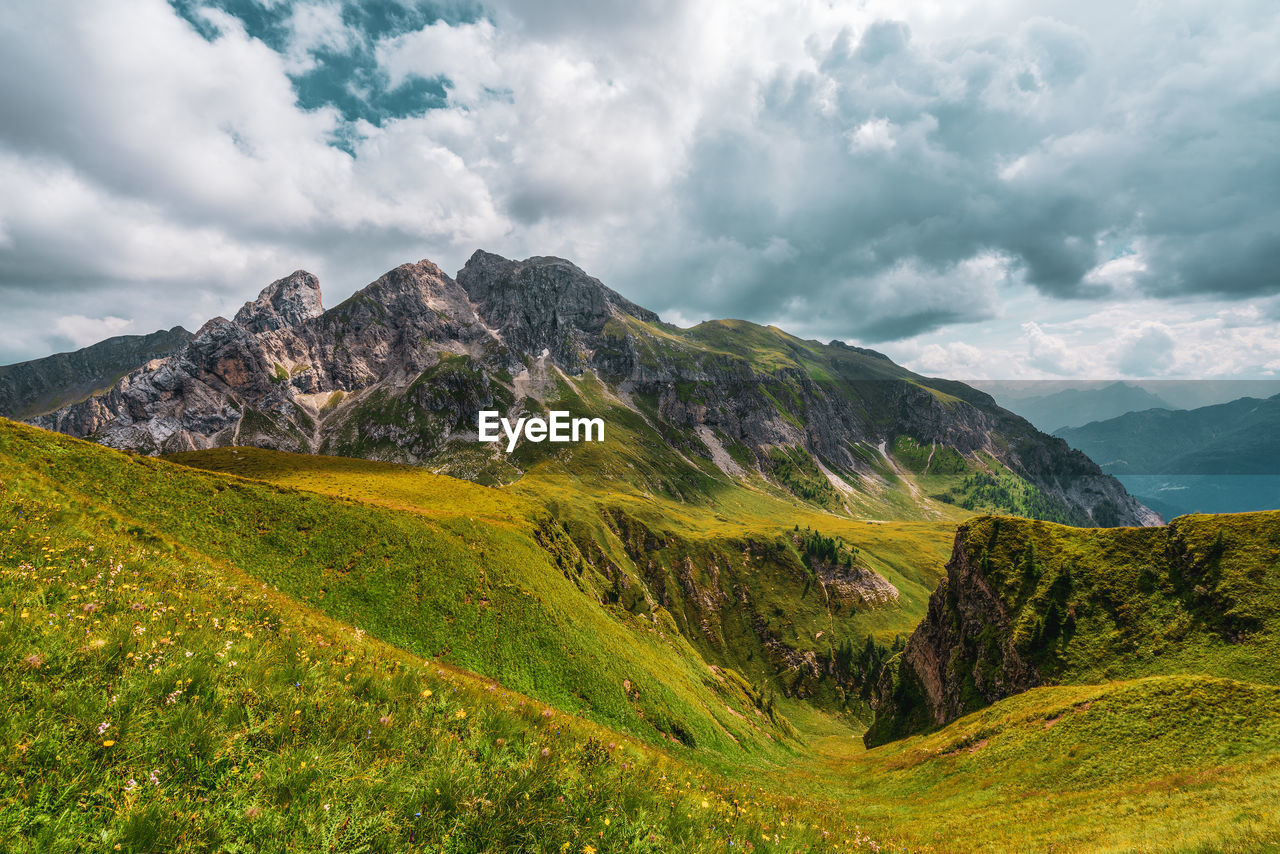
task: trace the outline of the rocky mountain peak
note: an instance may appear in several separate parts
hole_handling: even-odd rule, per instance
[[[690,330],[654,326],[659,316],[625,299],[568,261],[543,255],[516,261],[477,251],[454,280],[429,261],[400,265],[322,315],[316,278],[301,271],[271,284],[232,321],[216,317],[179,351],[115,379],[110,388],[34,419],[39,425],[150,453],[243,444],[418,462],[474,459],[474,415],[482,409],[511,408],[561,385],[555,371],[574,377],[589,372],[619,394],[612,404],[642,412],[683,465],[702,455],[734,479],[750,468],[829,509],[845,507],[842,489],[903,465],[930,466],[939,450],[951,474],[970,473],[982,490],[1004,477],[1025,481],[1030,497],[1018,505],[1072,524],[1140,524],[1148,512],[1086,458],[960,383],[922,378],[869,351],[806,342],[775,329],[737,321],[709,322]],[[970,501],[968,478],[939,500]],[[727,441],[748,457],[747,466],[728,465]],[[1010,475],[990,473],[996,462]]]
[[[418,262],[403,264],[389,271],[356,293],[338,309],[350,311],[362,304],[379,312],[388,312],[403,318],[414,317],[426,313],[443,310],[461,316],[471,315],[465,296],[454,281],[432,262],[425,259]]]
[[[559,365],[575,371],[584,366],[584,352],[593,349],[607,322],[617,315],[627,315],[648,322],[659,322],[658,315],[631,302],[567,260],[548,256],[534,256],[521,261],[510,260],[488,252],[476,251],[457,276],[457,281],[475,306],[479,315],[489,327],[498,330],[506,343],[523,352],[535,354],[547,349]]]
[[[304,270],[299,270],[265,287],[255,300],[246,303],[237,314],[234,322],[243,328],[256,334],[296,326],[323,313],[319,281],[314,275]]]
[[[457,281],[473,301],[482,306],[481,315],[514,321],[517,311],[527,319],[573,321],[586,330],[597,330],[612,312],[621,312],[648,322],[659,322],[658,314],[633,303],[565,259],[552,256],[534,256],[521,261],[510,260],[478,249],[457,276]]]

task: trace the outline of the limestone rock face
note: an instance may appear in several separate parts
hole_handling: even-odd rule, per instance
[[[686,330],[669,325],[564,259],[537,256],[518,262],[478,250],[453,279],[428,260],[398,266],[333,308],[323,310],[319,282],[303,270],[273,282],[229,320],[216,317],[175,352],[136,368],[102,392],[34,419],[38,425],[149,454],[236,444],[421,463],[469,477],[511,479],[522,473],[503,453],[476,443],[476,412],[493,407],[511,415],[529,414],[568,394],[577,404],[620,408],[619,417],[645,423],[683,466],[699,467],[698,459],[731,479],[763,475],[808,499],[830,478],[824,506],[837,511],[855,484],[882,484],[898,470],[890,447],[898,436],[963,455],[980,466],[993,459],[1040,489],[1060,520],[1078,524],[1145,524],[1159,521],[1089,460],[996,405],[990,397],[963,384],[917,376],[875,352],[837,342],[826,345],[742,321],[710,321]],[[529,449],[534,463],[557,449],[544,445]],[[598,383],[599,392],[582,398],[581,382]]]
[[[382,382],[393,384],[414,378],[446,353],[463,352],[492,338],[482,327],[459,287],[430,261],[398,266],[330,312],[321,312],[321,293],[316,278],[302,270],[271,284],[238,312],[235,319],[213,318],[179,352],[133,371],[105,393],[36,419],[33,423],[121,448],[154,454],[243,443],[296,451],[316,451],[323,435],[316,425],[317,407],[309,396],[355,393]]]
[[[1040,672],[1020,654],[1014,643],[1009,612],[965,547],[966,529],[963,525],[958,533],[946,575],[929,599],[927,615],[910,637],[899,659],[887,667],[871,701],[877,718],[863,739],[870,748],[913,732],[944,725],[976,709],[1042,684]]]
[[[258,333],[296,326],[323,313],[319,283],[315,276],[302,269],[267,286],[254,301],[246,303],[236,315],[235,323],[251,333]]]
[[[870,698],[876,716],[864,739],[868,747],[933,729],[1037,686],[1093,684],[1120,674],[1130,679],[1156,674],[1199,673],[1221,667],[1235,655],[1250,656],[1262,643],[1275,612],[1266,572],[1276,564],[1273,546],[1280,531],[1280,513],[1187,515],[1165,526],[1086,529],[1031,519],[992,515],[973,517],[958,527],[946,573],[929,599],[926,613],[899,654],[886,661]]]
[[[109,387],[125,374],[154,359],[178,351],[192,336],[186,329],[178,326],[166,331],[162,330],[146,335],[128,335],[113,337],[76,351],[0,367],[0,417],[27,418],[51,411]]]

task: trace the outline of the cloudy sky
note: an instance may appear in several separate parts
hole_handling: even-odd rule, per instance
[[[13,0],[0,5],[0,364],[85,345],[111,334],[136,333],[230,314],[269,281],[301,267],[319,274],[329,306],[398,263],[428,257],[452,273],[479,247],[513,257],[560,254],[681,326],[724,315],[777,324],[800,335],[869,345],[920,371],[963,378],[1280,377],[1280,8],[1271,0],[1102,0],[843,2],[716,0],[495,0],[481,4],[403,0]]]

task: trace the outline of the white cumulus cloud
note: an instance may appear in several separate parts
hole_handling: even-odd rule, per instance
[[[112,316],[92,318],[77,314],[58,317],[53,325],[53,331],[69,340],[77,348],[84,347],[109,337],[119,335],[130,330],[132,326],[131,320]]]

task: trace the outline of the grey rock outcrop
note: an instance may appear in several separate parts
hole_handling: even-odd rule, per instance
[[[235,316],[234,322],[251,333],[259,333],[297,326],[323,313],[319,282],[315,276],[303,270],[299,270],[284,278],[272,283],[260,293],[256,299],[245,304]]]
[[[926,616],[911,635],[902,653],[884,672],[871,702],[878,715],[863,739],[870,748],[914,732],[944,725],[975,709],[1042,684],[1041,674],[1015,646],[1009,610],[969,553],[967,526],[960,526],[944,577],[930,597]]]
[[[12,418],[27,418],[58,409],[109,387],[127,373],[156,358],[175,352],[190,340],[191,334],[179,325],[169,330],[162,330],[146,335],[130,335],[113,337],[79,350],[6,366],[0,366],[0,415]]]
[[[303,270],[271,284],[231,319],[213,318],[179,352],[134,371],[105,393],[33,420],[39,426],[93,439],[109,446],[156,454],[234,444],[250,444],[295,451],[317,451],[321,435],[316,423],[323,405],[313,397],[356,394],[378,383],[407,383],[446,354],[467,351],[489,337],[456,284],[433,264],[426,261],[395,268],[334,309],[322,313],[318,281]]]

